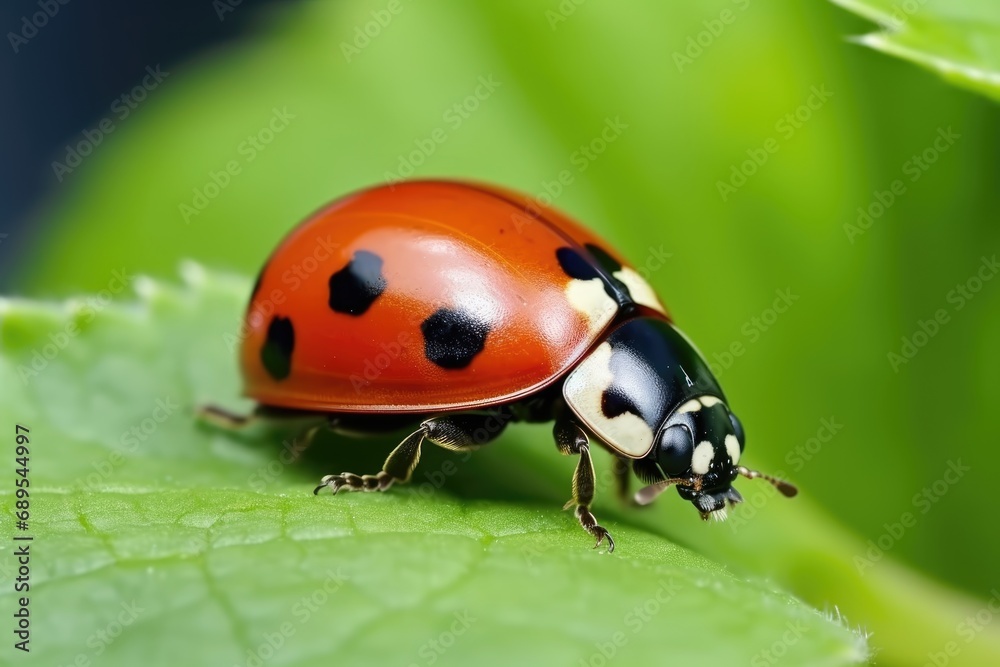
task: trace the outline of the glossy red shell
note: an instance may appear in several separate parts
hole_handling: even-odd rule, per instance
[[[596,243],[621,264],[621,258],[599,237],[563,215],[514,193],[487,186],[441,181],[413,181],[369,189],[340,199],[302,223],[279,245],[262,272],[247,311],[245,336],[240,353],[246,394],[264,405],[338,412],[429,412],[474,408],[511,402],[545,387],[564,375],[588,350],[614,316],[614,308],[596,318],[576,308],[566,294],[571,279],[557,260],[558,249]],[[422,325],[440,308],[463,310],[489,326],[483,347],[464,368],[445,368],[430,361]],[[360,251],[378,256],[385,288],[362,314],[339,313],[330,307],[331,276],[345,268]],[[261,360],[274,317],[289,321],[295,335],[286,376],[276,378]]]

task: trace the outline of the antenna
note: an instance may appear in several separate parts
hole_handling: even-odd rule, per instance
[[[751,470],[743,466],[739,466],[737,470],[739,474],[750,479],[761,478],[769,482],[786,497],[790,498],[797,495],[799,489],[790,483],[772,476],[753,470]]]

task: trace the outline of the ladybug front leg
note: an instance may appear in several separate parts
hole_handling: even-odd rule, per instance
[[[598,524],[596,519],[589,509],[593,501],[595,489],[595,475],[589,448],[589,439],[584,430],[570,419],[564,416],[556,420],[553,432],[557,447],[563,455],[579,455],[580,459],[577,465],[572,482],[572,499],[565,504],[564,510],[576,505],[575,515],[583,528],[596,538],[595,549],[606,539],[609,553],[614,552],[615,544],[613,538],[607,530]]]
[[[463,451],[474,450],[498,437],[511,419],[511,414],[503,412],[487,412],[483,413],[467,413],[431,418],[421,423],[420,428],[401,442],[386,459],[382,471],[374,475],[360,475],[345,473],[324,476],[314,494],[328,486],[335,494],[342,489],[364,491],[384,491],[394,484],[407,482],[419,461],[422,443],[426,441],[453,451]]]

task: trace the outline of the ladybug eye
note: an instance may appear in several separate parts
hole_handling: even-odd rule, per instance
[[[658,445],[657,461],[664,473],[670,476],[680,476],[691,466],[694,446],[692,434],[685,425],[672,425],[661,433]]]
[[[740,421],[734,414],[730,412],[730,419],[733,427],[734,433],[740,445],[741,451],[744,446],[745,440],[744,430]]]

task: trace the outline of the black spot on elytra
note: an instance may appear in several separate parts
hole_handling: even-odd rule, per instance
[[[621,263],[614,259],[611,255],[601,248],[593,244],[585,244],[585,247],[590,253],[607,272],[612,274],[622,269]]]
[[[329,307],[336,312],[357,316],[362,315],[385,290],[387,282],[382,273],[383,259],[376,254],[365,250],[360,250],[355,252],[350,262],[342,269],[331,275],[329,282]]]
[[[487,323],[477,319],[462,311],[445,308],[440,308],[425,320],[421,325],[421,331],[425,340],[425,354],[428,360],[444,369],[459,369],[467,367],[476,355],[483,350],[490,328]]]
[[[631,299],[631,294],[629,288],[614,275],[623,268],[622,264],[615,259],[607,252],[599,246],[592,244],[585,244],[585,247],[588,251],[608,274],[609,278],[616,288]]]
[[[290,319],[276,316],[270,321],[265,342],[261,350],[261,360],[263,365],[274,380],[283,380],[289,376],[291,368],[291,358],[295,342],[294,328]]]
[[[569,277],[579,280],[589,280],[600,277],[604,285],[605,292],[621,307],[628,307],[633,303],[630,292],[625,284],[612,274],[623,267],[603,250],[592,244],[586,244],[590,256],[585,255],[575,248],[569,247],[562,247],[556,250],[557,259],[562,269]]]
[[[575,248],[567,247],[559,247],[556,252],[557,259],[563,271],[571,278],[581,280],[589,280],[601,277],[600,273],[591,261]]]

